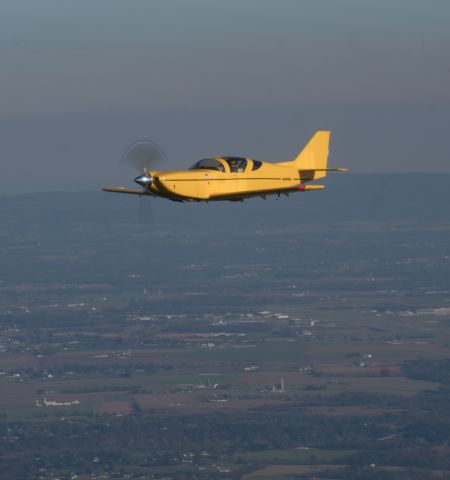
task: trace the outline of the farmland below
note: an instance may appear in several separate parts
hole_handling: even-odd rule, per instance
[[[450,479],[450,218],[428,198],[430,215],[423,204],[410,214],[389,188],[386,195],[365,212],[359,204],[352,209],[348,192],[337,202],[328,196],[302,197],[239,205],[164,205],[158,202],[152,223],[135,222],[134,202],[92,194],[5,197],[1,212],[0,253],[2,270],[0,284],[0,478],[80,479],[133,478],[288,480],[303,478],[344,479]],[[363,186],[352,194],[369,204],[383,176],[366,181],[354,175]]]

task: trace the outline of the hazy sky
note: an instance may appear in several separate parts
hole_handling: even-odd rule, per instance
[[[119,180],[118,162],[124,148],[136,138],[149,137],[163,146],[175,167],[192,164],[197,158],[215,154],[241,154],[265,160],[279,161],[293,157],[316,128],[333,130],[332,163],[361,172],[450,171],[450,0],[261,0],[1,0],[0,5],[0,149],[1,161],[0,192],[91,189]],[[126,172],[122,184],[134,173]]]

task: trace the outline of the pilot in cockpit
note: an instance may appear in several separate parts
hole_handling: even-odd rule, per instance
[[[229,162],[230,172],[235,173],[239,172],[238,171],[238,164],[237,160],[233,159],[232,158]]]
[[[227,162],[229,166],[231,174],[232,173],[243,173],[245,169],[246,164],[246,160],[245,159],[237,158],[226,158]]]

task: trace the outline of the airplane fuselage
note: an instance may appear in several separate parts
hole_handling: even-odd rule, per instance
[[[152,175],[153,181],[149,187],[149,191],[157,196],[189,201],[210,201],[247,198],[253,196],[262,196],[275,193],[294,190],[301,182],[298,169],[274,164],[254,161],[246,158],[246,166],[244,170],[239,172],[232,172],[227,162],[218,157],[214,157],[216,161],[220,162],[224,171],[204,168],[185,171],[170,171],[160,172],[156,171],[148,172]]]

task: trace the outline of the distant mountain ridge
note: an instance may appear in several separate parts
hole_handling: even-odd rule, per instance
[[[323,181],[327,189],[317,192],[292,193],[288,199],[282,194],[278,200],[274,197],[248,200],[242,203],[214,202],[207,204],[182,204],[160,199],[136,198],[118,194],[110,194],[99,191],[95,192],[66,193],[62,192],[0,196],[0,219],[3,231],[8,225],[47,224],[56,224],[92,222],[105,223],[136,223],[139,200],[145,202],[144,206],[151,203],[154,214],[153,224],[196,225],[267,225],[288,226],[293,223],[310,223],[357,220],[378,221],[395,221],[426,220],[439,221],[450,220],[450,174],[331,174]]]

